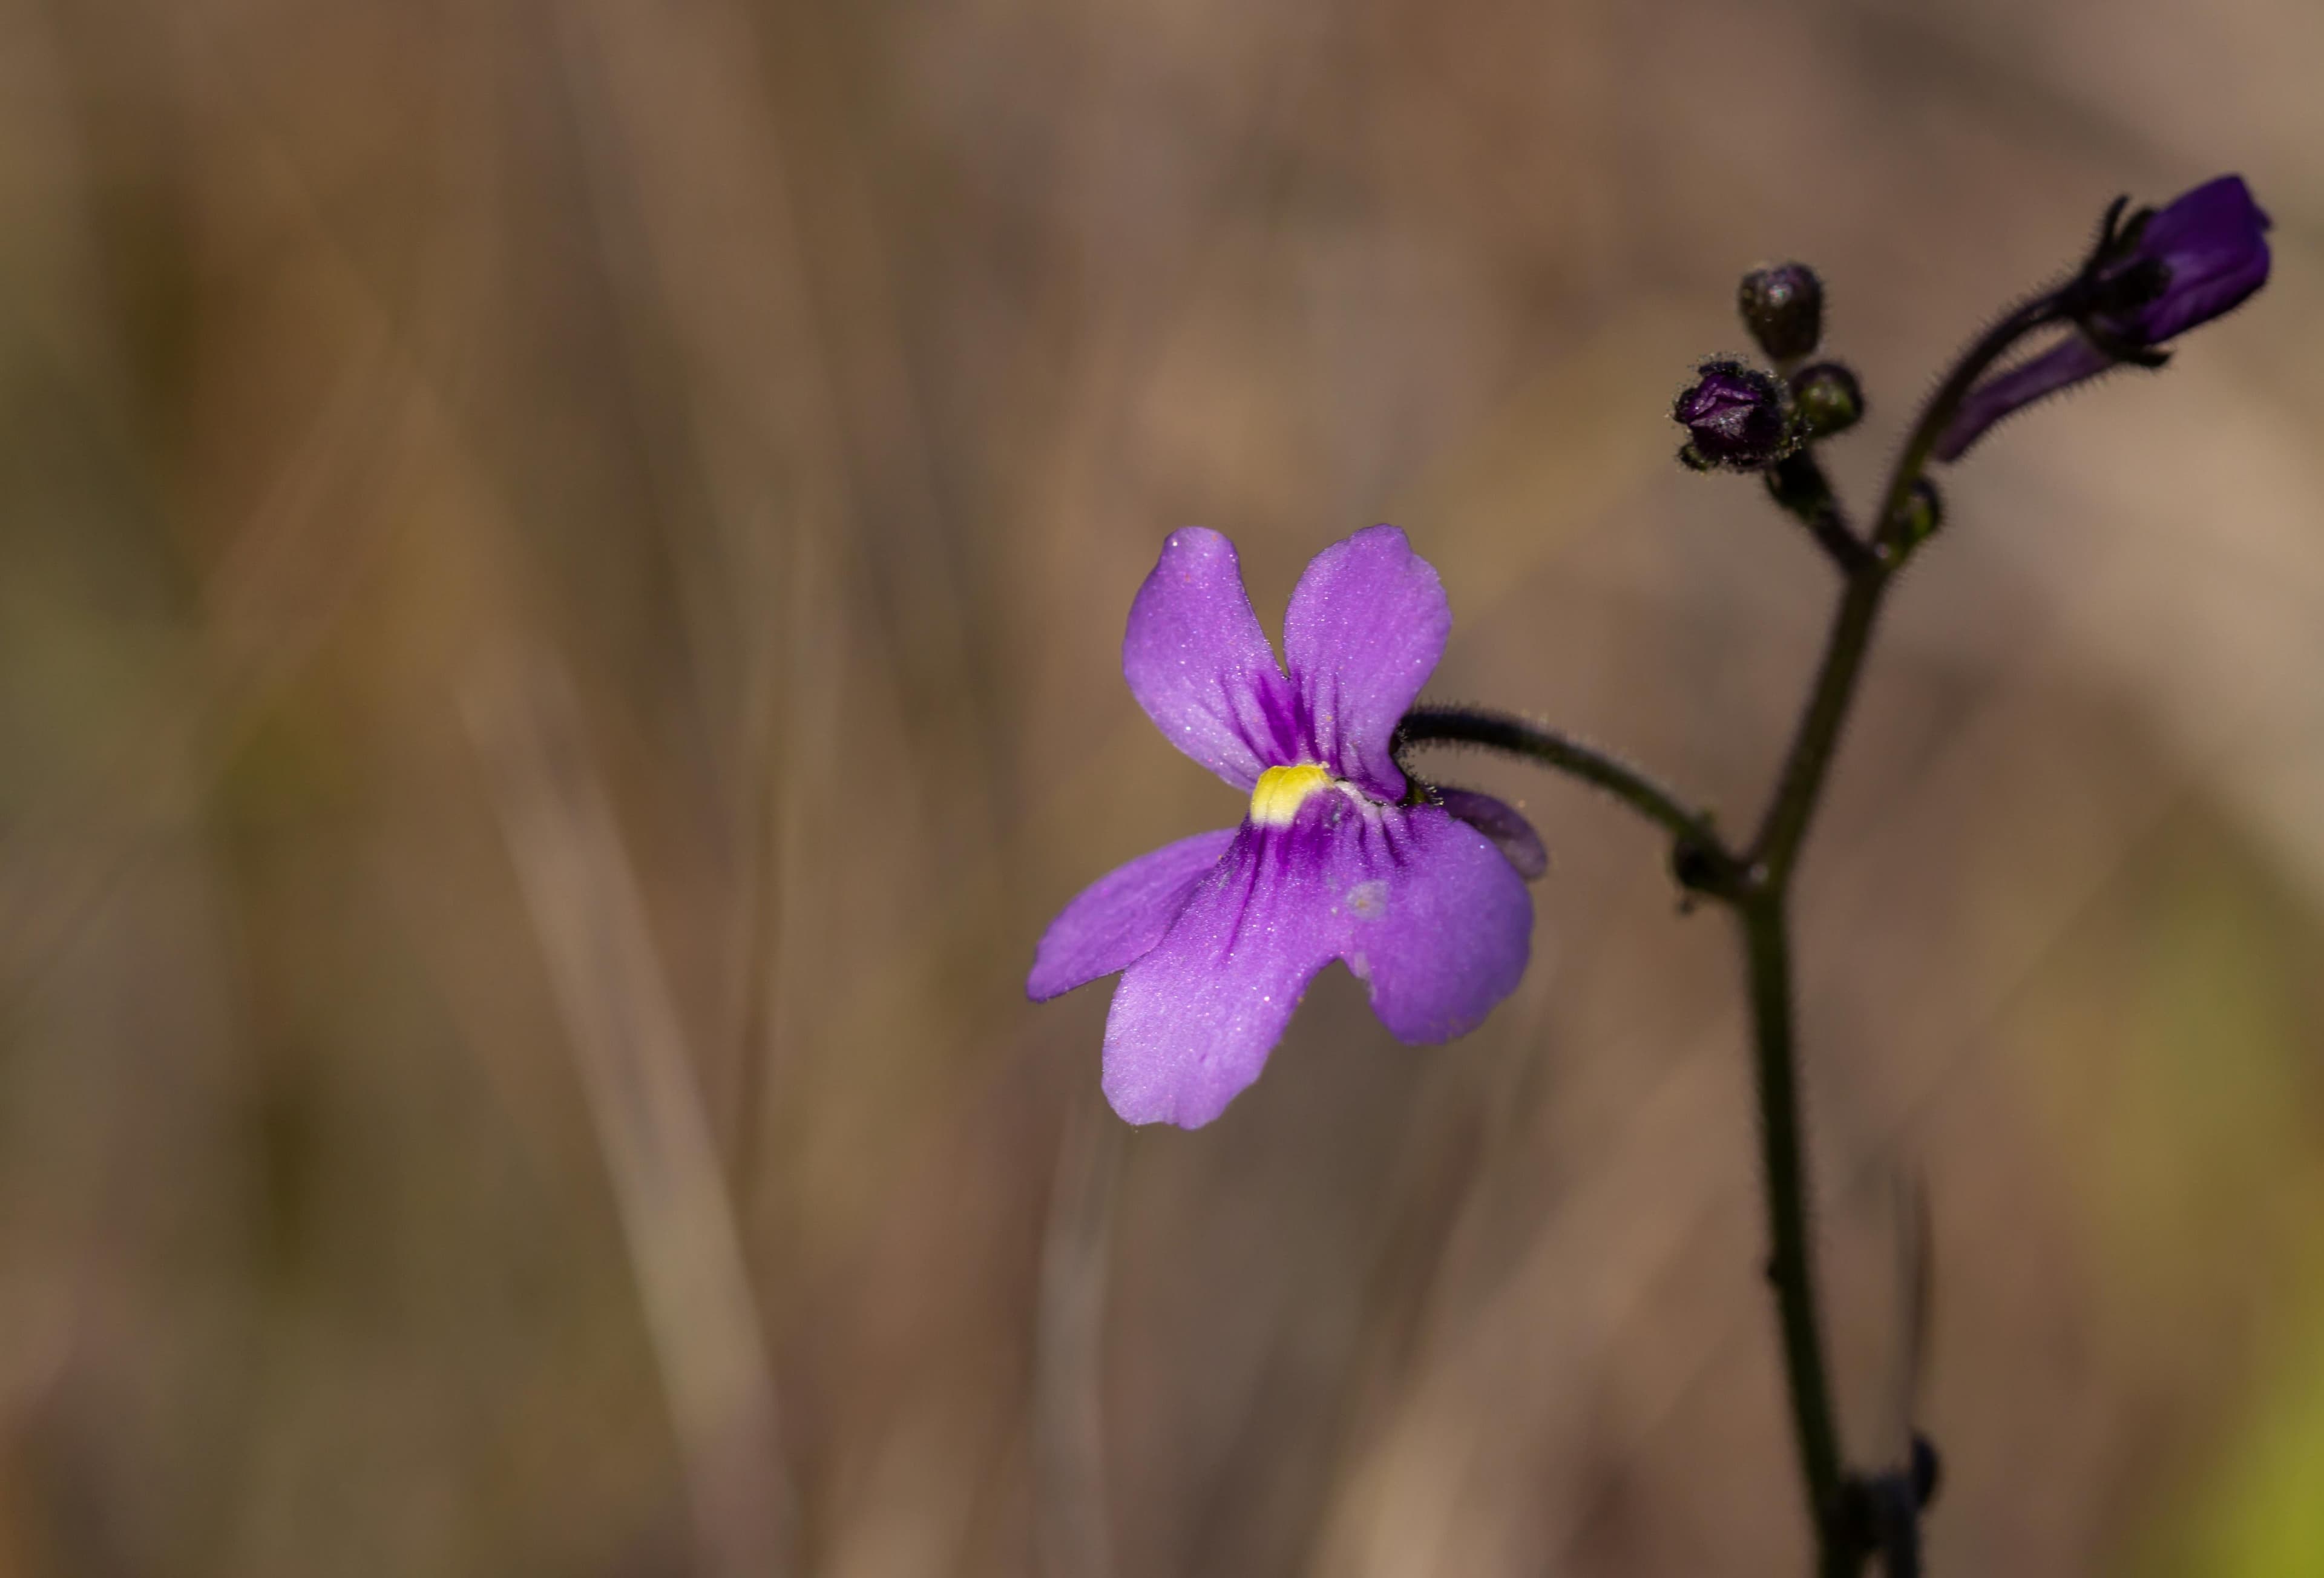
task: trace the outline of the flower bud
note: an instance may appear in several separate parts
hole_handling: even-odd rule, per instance
[[[1916,547],[1935,533],[1942,525],[1943,509],[1941,496],[1933,483],[1923,477],[1915,481],[1911,491],[1900,507],[1897,518],[1897,535],[1905,549]]]
[[[1861,418],[1865,405],[1858,381],[1849,369],[1836,362],[1820,362],[1792,376],[1791,387],[1801,426],[1811,439],[1827,438],[1853,427]]]
[[[2135,347],[2153,346],[2233,309],[2266,282],[2271,259],[2264,235],[2271,223],[2239,177],[2228,176],[2199,187],[2125,230],[2123,255],[2100,267],[2097,282],[2102,297],[2109,282],[2120,292],[2106,327]]]
[[[2223,176],[2181,195],[2159,210],[2142,210],[2117,226],[2118,208],[2111,210],[2098,250],[2057,300],[2069,309],[2077,332],[2048,351],[1986,380],[1971,391],[1933,448],[1935,459],[1956,461],[1994,425],[2020,409],[2126,363],[2159,367],[2167,357],[2162,344],[2234,309],[2267,282],[2273,259],[2264,235],[2273,224],[2239,176]]]
[[[1803,263],[1787,263],[1754,270],[1744,277],[1738,289],[1738,311],[1758,345],[1771,357],[1783,363],[1812,354],[1821,339],[1822,290],[1819,277]]]
[[[1696,836],[1682,836],[1674,844],[1670,858],[1671,873],[1682,889],[1690,894],[1720,891],[1729,874],[1710,844]]]
[[[1733,359],[1707,360],[1699,366],[1697,381],[1682,392],[1673,409],[1673,419],[1688,430],[1689,440],[1679,455],[1683,462],[1698,470],[1721,468],[1747,472],[1764,470],[1797,448],[1789,390],[1780,379]]]

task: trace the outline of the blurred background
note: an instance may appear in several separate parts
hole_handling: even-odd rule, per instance
[[[1174,527],[1230,533],[1268,627],[1314,551],[1389,519],[1443,571],[1457,625],[1432,695],[1525,709],[1625,752],[1741,823],[1756,814],[1822,630],[1831,577],[1748,483],[1682,473],[1667,406],[1698,355],[1745,346],[1730,302],[1742,269],[1797,255],[1827,275],[1831,348],[1860,368],[1873,414],[1831,457],[1858,502],[1941,361],[1992,311],[2077,259],[2104,205],[2240,169],[2277,220],[2274,283],[2155,377],[2128,373],[2001,430],[1949,480],[1951,524],[1902,586],[1803,879],[1801,991],[1831,1340],[1852,1454],[1888,1462],[1910,1410],[1946,1453],[1929,1545],[1938,1573],[2295,1574],[2324,1571],[2324,11],[2300,0],[1576,0],[798,4],[756,0],[0,0],[0,1574],[1681,1574],[1802,1572],[1803,1535],[1767,1303],[1737,971],[1723,917],[1679,915],[1656,839],[1583,790],[1468,758],[1439,770],[1523,800],[1553,849],[1527,982],[1476,1036],[1436,1050],[1395,1045],[1342,970],[1319,981],[1260,1084],[1204,1131],[1126,1130],[1094,1100],[1105,987],[1036,1010],[1021,999],[1034,938],[1085,881],[1240,808],[1137,712],[1117,669],[1127,601]],[[1899,1186],[1930,1199],[1935,1320],[1916,1401],[1898,1355]]]

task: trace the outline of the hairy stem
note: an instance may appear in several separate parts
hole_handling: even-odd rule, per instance
[[[2030,299],[1991,326],[1966,350],[1926,402],[1892,466],[1879,511],[1872,522],[1875,545],[1894,544],[1914,485],[1923,476],[1936,445],[1978,380],[2026,336],[2063,318],[2071,285]]]
[[[1574,776],[1613,796],[1679,838],[1719,851],[1709,814],[1686,805],[1644,773],[1608,753],[1514,715],[1481,709],[1456,707],[1421,707],[1406,714],[1397,733],[1391,753],[1402,770],[1409,749],[1425,744],[1456,744],[1495,750]]]

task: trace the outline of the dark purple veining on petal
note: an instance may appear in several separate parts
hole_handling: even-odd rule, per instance
[[[1133,604],[1122,663],[1134,695],[1173,743],[1248,793],[1268,769],[1315,763],[1335,780],[1311,788],[1284,825],[1253,823],[1175,844],[1119,870],[1078,897],[1044,936],[1028,991],[1043,997],[1112,970],[1123,971],[1107,1021],[1104,1088],[1125,1120],[1204,1124],[1256,1076],[1314,973],[1339,957],[1366,981],[1377,1015],[1400,1039],[1431,1042],[1465,1032],[1516,986],[1529,943],[1532,910],[1515,867],[1483,834],[1436,805],[1400,806],[1406,785],[1388,752],[1395,727],[1433,670],[1449,632],[1450,614],[1438,577],[1394,527],[1380,526],[1333,544],[1312,562],[1290,601],[1280,665],[1251,614],[1231,543],[1199,528],[1175,533]]]
[[[1246,792],[1288,742],[1280,722],[1293,715],[1289,684],[1244,592],[1235,549],[1224,537],[1203,528],[1187,528],[1173,534],[1132,602],[1122,650],[1123,676],[1141,706],[1176,747]]]
[[[1038,943],[1027,985],[1028,996],[1041,1001],[1129,966],[1159,942],[1203,879],[1219,866],[1238,832],[1230,827],[1179,840],[1120,867],[1079,894],[1050,925]]]
[[[1364,981],[1381,1021],[1404,1040],[1437,1041],[1472,1029],[1517,983],[1529,942],[1532,911],[1517,873],[1489,841],[1439,807],[1360,805],[1342,789],[1314,793],[1286,826],[1245,826],[1157,948],[1129,969],[1109,1019],[1107,1089],[1121,1115],[1134,1121],[1206,1122],[1258,1074],[1296,999],[1323,964],[1340,957]]]
[[[1384,802],[1400,799],[1406,787],[1388,750],[1394,729],[1435,668],[1450,632],[1451,611],[1437,573],[1394,527],[1381,524],[1329,547],[1312,562],[1292,595],[1284,623],[1286,668],[1300,706],[1301,741],[1334,773]]]

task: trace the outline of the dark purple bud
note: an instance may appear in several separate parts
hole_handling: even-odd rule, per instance
[[[1690,894],[1720,891],[1725,872],[1713,850],[1700,839],[1682,836],[1674,845],[1670,859],[1672,873],[1675,881]]]
[[[2109,228],[2109,241],[2066,291],[2065,300],[2078,302],[2077,332],[2050,350],[1974,388],[1934,448],[1937,460],[1955,461],[1993,425],[2028,404],[2128,362],[2158,366],[2164,357],[2154,347],[2235,309],[2266,283],[2272,262],[2265,234],[2272,225],[2239,176],[2223,176],[2183,194],[2162,209],[2135,217],[2117,233]]]
[[[1786,263],[1754,270],[1744,277],[1738,289],[1738,312],[1758,345],[1772,358],[1785,363],[1813,353],[1821,338],[1823,287],[1813,271],[1801,263]]]
[[[1731,359],[1712,359],[1699,365],[1697,381],[1678,396],[1672,415],[1690,434],[1680,458],[1698,469],[1722,468],[1748,472],[1763,470],[1796,448],[1788,387],[1775,376]]]
[[[1791,377],[1791,387],[1801,423],[1809,438],[1819,439],[1831,437],[1855,425],[1862,417],[1865,403],[1858,381],[1849,368],[1835,362],[1823,362],[1803,369]]]

